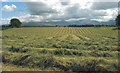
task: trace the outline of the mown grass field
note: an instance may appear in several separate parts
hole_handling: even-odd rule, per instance
[[[36,70],[40,69],[38,70],[66,71],[117,71],[118,69],[118,56],[119,52],[118,45],[118,30],[114,30],[115,27],[23,27],[19,28],[14,28],[3,30],[2,29],[2,34],[3,58],[3,70],[5,71],[9,70],[14,71],[14,69],[11,69],[9,66],[15,65],[12,67],[16,67],[17,70],[25,70],[20,68],[27,68],[28,72],[30,70],[29,68]],[[8,68],[4,68],[4,66],[8,66]]]

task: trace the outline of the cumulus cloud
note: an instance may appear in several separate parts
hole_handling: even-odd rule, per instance
[[[16,5],[12,4],[11,6],[7,5],[3,6],[1,9],[2,11],[9,12],[13,11],[17,8]]]
[[[105,11],[99,11],[93,10],[89,8],[87,8],[83,9],[78,6],[80,5],[75,4],[74,6],[70,7],[67,8],[65,12],[66,12],[65,16],[71,18],[93,18],[94,17],[95,18],[100,16],[104,16],[107,15]]]
[[[95,2],[119,2],[119,0],[92,0]]]
[[[83,3],[83,1],[96,2],[119,2],[119,0],[81,0]],[[41,0],[22,0],[25,2],[31,2],[29,1],[35,2],[39,2]],[[78,2],[78,0],[61,0],[59,1],[66,2],[71,1]],[[57,1],[59,0],[55,0],[53,1]],[[80,3],[80,0],[79,1]]]
[[[99,0],[84,0],[86,1],[78,0],[51,0],[53,1],[49,0],[27,0],[27,2],[25,2],[26,5],[29,10],[30,14],[17,17],[23,22],[48,22],[52,21],[54,22],[65,21],[69,22],[71,21],[88,20],[102,21],[105,21],[114,20],[117,14],[117,2],[104,2],[106,0],[102,0],[103,2],[102,2]]]
[[[40,1],[36,3],[37,2],[26,2],[27,5],[29,10],[30,10],[31,15],[36,15],[41,16],[46,19],[49,20],[66,20],[74,18],[80,18],[95,19],[99,19],[103,20],[100,18],[106,18],[108,16],[110,17],[109,13],[108,15],[108,10],[112,8],[116,8],[117,4],[116,6],[117,2],[112,2],[114,3],[110,2],[90,2],[90,0],[83,1],[73,0],[67,0],[59,1],[61,0],[56,0],[53,2],[48,1],[50,0],[42,1],[44,0],[39,0]],[[112,16],[111,14],[111,19],[116,16],[115,14]],[[49,19],[44,17],[49,16]],[[98,1],[100,0],[95,0]],[[35,0],[37,1],[39,1],[37,0]],[[113,13],[115,12],[111,12]]]

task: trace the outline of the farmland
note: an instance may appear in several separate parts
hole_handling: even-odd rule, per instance
[[[114,27],[22,27],[20,28],[12,28],[4,30],[2,30],[2,39],[3,57],[3,61],[4,65],[2,66],[11,65],[9,66],[15,65],[13,66],[18,67],[17,69],[17,71],[19,67],[26,68],[29,70],[28,68],[31,68],[37,70],[42,70],[69,71],[117,71],[118,69],[118,56],[119,52],[118,45],[118,30],[113,30],[116,28]],[[8,70],[6,69],[2,69],[6,71]]]

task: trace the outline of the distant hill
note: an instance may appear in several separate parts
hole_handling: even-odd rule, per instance
[[[62,20],[62,21],[53,22],[55,21],[46,22],[23,22],[22,26],[37,26],[35,27],[40,26],[57,26],[55,25],[63,26],[67,25],[65,26],[70,25],[92,25],[90,24],[99,25],[115,25],[115,20],[111,20],[106,22],[100,22],[93,20],[86,20],[72,21],[67,21]],[[9,25],[7,24],[6,24],[4,25]]]
[[[90,21],[92,20],[80,20],[78,21],[68,21],[70,22],[66,21],[62,21],[52,22],[54,21],[48,22],[35,22],[23,23],[23,26],[49,26],[62,25],[60,26],[65,25],[87,25],[91,24],[98,25],[104,24],[105,25],[115,25],[115,21],[113,20],[112,20],[105,22],[99,22],[94,20]]]

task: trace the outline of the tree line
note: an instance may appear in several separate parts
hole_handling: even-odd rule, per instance
[[[90,24],[88,25],[68,25],[68,27],[116,27],[116,25],[103,25],[105,24],[101,25],[96,25]]]

